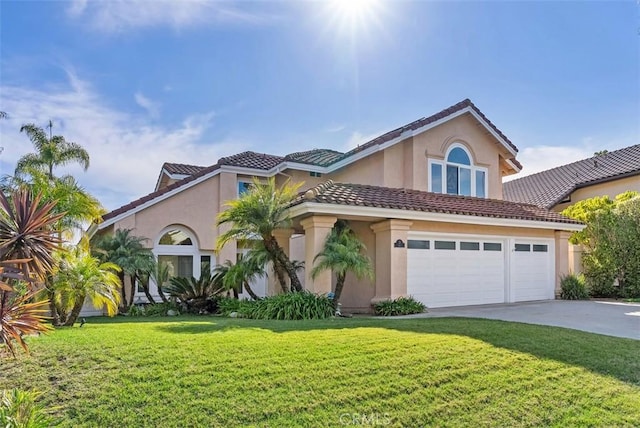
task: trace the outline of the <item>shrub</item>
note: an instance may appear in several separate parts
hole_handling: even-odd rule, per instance
[[[218,312],[223,315],[228,316],[233,312],[236,312],[245,317],[250,310],[254,301],[252,300],[240,299],[229,297],[223,297],[218,300]]]
[[[46,428],[58,425],[58,422],[48,416],[44,408],[35,402],[39,394],[34,392],[26,392],[15,389],[12,390],[4,390],[0,395],[0,426],[10,428],[16,428],[20,427],[29,428]]]
[[[426,306],[420,302],[416,301],[413,297],[409,296],[410,297],[400,297],[394,300],[386,300],[378,302],[374,306],[374,311],[376,315],[383,316],[388,316],[405,315],[421,313],[426,311]]]
[[[178,299],[180,303],[184,306],[185,310],[194,313],[198,313],[205,312],[212,313],[217,310],[217,299],[213,297],[221,291],[219,282],[206,270],[199,279],[192,278],[174,277],[170,279],[170,284],[164,288],[165,292]]]
[[[252,301],[249,307],[244,308],[248,313],[241,313],[249,318],[262,319],[285,320],[320,319],[325,319],[333,316],[335,312],[333,301],[325,295],[319,295],[306,291],[274,295],[257,301]]]
[[[584,277],[573,274],[569,274],[561,276],[561,291],[560,298],[566,300],[583,300],[589,298],[589,294],[585,285]]]

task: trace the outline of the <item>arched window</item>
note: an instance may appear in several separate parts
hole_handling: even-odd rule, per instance
[[[444,161],[433,160],[429,160],[429,177],[430,179],[429,190],[436,193],[444,193],[458,195],[482,197],[486,197],[487,191],[487,169],[474,165],[471,155],[465,147],[459,143],[454,143],[448,148]]]

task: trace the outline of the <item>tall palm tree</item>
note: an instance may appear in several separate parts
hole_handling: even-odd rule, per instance
[[[286,286],[285,274],[288,276],[293,290],[302,291],[302,287],[294,265],[278,243],[274,235],[275,230],[291,227],[291,220],[286,211],[297,195],[298,190],[302,183],[294,184],[288,181],[278,188],[275,183],[275,178],[271,177],[264,183],[254,178],[252,188],[237,199],[227,203],[227,209],[218,214],[217,225],[230,224],[230,228],[218,237],[216,245],[218,250],[231,240],[250,241],[260,239],[273,264],[275,274],[284,290]]]
[[[314,261],[319,260],[316,266],[312,269],[311,274],[312,278],[316,278],[318,274],[324,270],[331,269],[336,276],[336,287],[334,293],[334,304],[337,309],[343,289],[347,273],[352,271],[358,279],[366,277],[373,278],[373,268],[370,258],[362,253],[367,249],[364,245],[357,237],[345,222],[338,222],[329,235],[321,252],[315,256]]]
[[[95,309],[106,307],[108,316],[114,316],[117,312],[120,296],[118,291],[120,283],[117,272],[121,270],[117,265],[108,262],[102,263],[80,247],[76,247],[76,251],[67,251],[62,257],[59,269],[53,280],[55,304],[60,322],[65,326],[72,326],[78,318],[86,298],[90,299]]]
[[[31,168],[37,169],[46,172],[50,178],[54,178],[53,171],[54,167],[66,165],[72,163],[77,163],[81,165],[85,171],[89,168],[89,153],[80,145],[76,143],[66,141],[63,136],[51,135],[52,123],[50,120],[49,125],[50,132],[48,136],[42,128],[32,124],[26,124],[21,127],[20,131],[25,133],[29,138],[36,149],[36,153],[30,153],[25,155],[18,160],[15,172],[16,175],[21,175]]]
[[[121,270],[118,274],[121,285],[121,307],[122,311],[126,312],[129,305],[126,299],[125,280],[125,276],[129,276],[132,286],[135,282],[135,276],[142,266],[148,264],[148,259],[152,252],[142,244],[149,239],[137,236],[132,234],[132,229],[117,229],[113,235],[105,235],[100,237],[94,242],[93,249],[94,255],[103,262],[110,262],[119,266]],[[131,302],[134,294],[132,287],[131,294]]]

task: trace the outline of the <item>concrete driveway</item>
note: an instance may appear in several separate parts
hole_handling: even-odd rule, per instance
[[[468,317],[483,318],[562,327],[613,336],[636,339],[640,341],[640,304],[603,301],[573,301],[552,300],[525,303],[473,306],[429,309],[428,313],[410,316],[414,317]]]

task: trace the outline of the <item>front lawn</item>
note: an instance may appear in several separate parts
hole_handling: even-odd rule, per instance
[[[173,427],[292,426],[316,427],[352,425],[425,426],[640,426],[640,341],[603,336],[564,329],[487,320],[453,318],[396,320],[367,318],[296,322],[190,317],[164,319],[92,319],[82,328],[61,329],[49,335],[30,339],[32,357],[1,361],[0,388],[39,389],[47,406],[58,406],[57,415],[64,418],[63,426]]]

